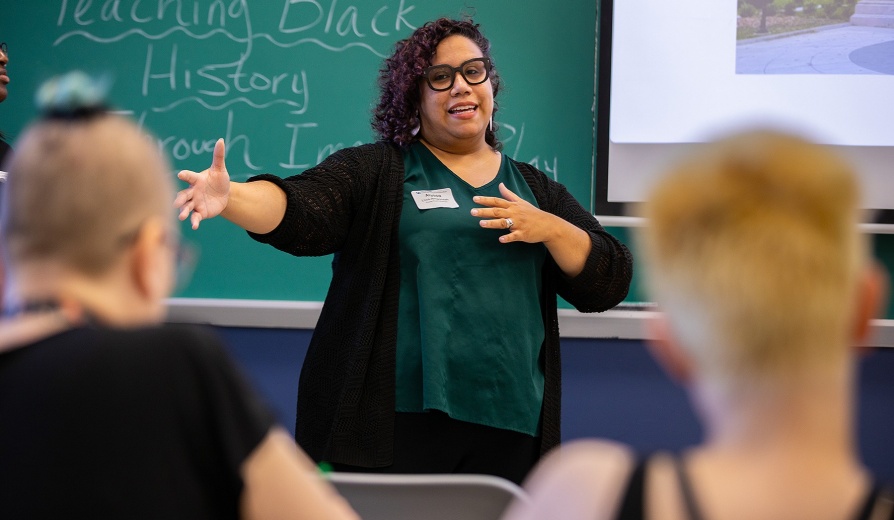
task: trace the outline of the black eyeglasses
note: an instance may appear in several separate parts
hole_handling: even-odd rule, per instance
[[[1,51],[4,55],[8,56],[8,47],[6,43],[7,42],[0,42],[0,53]]]
[[[488,58],[474,58],[464,62],[458,67],[454,67],[444,64],[431,66],[425,69],[423,73],[429,87],[435,91],[445,91],[449,89],[454,85],[455,76],[458,71],[462,75],[467,84],[472,85],[480,84],[488,80],[491,63]]]

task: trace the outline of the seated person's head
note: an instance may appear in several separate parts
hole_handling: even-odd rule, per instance
[[[169,167],[154,142],[131,121],[96,108],[58,111],[31,125],[19,140],[15,156],[9,166],[9,176],[5,189],[0,226],[9,284],[7,306],[24,305],[30,301],[74,298],[88,310],[109,323],[134,324],[159,320],[163,315],[163,300],[172,288],[176,231],[170,203],[173,191]]]
[[[660,337],[671,337],[685,355],[685,363],[669,363],[684,378],[696,373],[702,382],[732,391],[782,385],[842,372],[847,346],[861,339],[877,306],[882,285],[879,273],[869,267],[867,243],[857,226],[860,213],[858,184],[850,167],[826,149],[791,136],[758,132],[727,139],[676,168],[657,185],[644,209],[648,223],[641,240],[652,294],[667,317],[658,328]]]

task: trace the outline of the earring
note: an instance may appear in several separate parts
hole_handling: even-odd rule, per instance
[[[493,133],[493,117],[490,118],[489,126],[489,130]]]
[[[415,115],[416,120],[417,120],[416,124],[411,130],[411,135],[415,137],[418,133],[420,130],[421,124],[422,123],[420,122],[418,110]]]

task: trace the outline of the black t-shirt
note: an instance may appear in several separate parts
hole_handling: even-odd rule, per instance
[[[212,333],[202,328],[171,325],[121,331],[94,327],[73,329],[0,355],[0,512],[7,518],[236,518],[243,484],[239,473],[240,465],[265,436],[275,419],[249,388]]]

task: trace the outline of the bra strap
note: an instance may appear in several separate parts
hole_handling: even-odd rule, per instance
[[[887,520],[894,519],[894,491],[889,487],[876,483],[873,487],[870,497],[872,499],[865,511],[865,516],[861,515],[860,519],[866,518],[868,520]]]
[[[648,458],[639,458],[629,477],[628,481],[616,518],[618,520],[642,520],[645,518],[644,513],[644,506],[645,490],[644,486],[646,469],[648,464]]]
[[[697,505],[691,483],[683,462],[679,457],[673,457],[673,463],[678,479],[686,512],[690,520],[703,520],[703,517]]]

